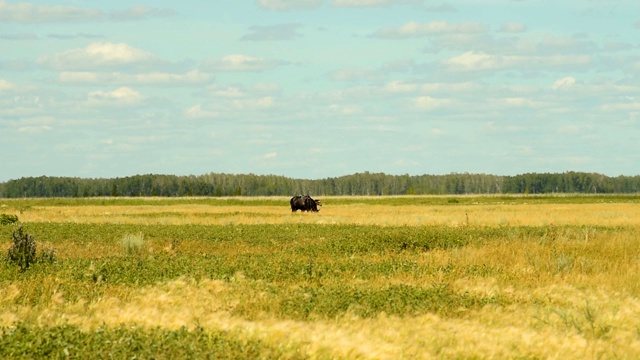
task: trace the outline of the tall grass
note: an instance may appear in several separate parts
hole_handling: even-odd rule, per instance
[[[142,233],[134,234],[128,234],[130,233],[124,235],[121,241],[121,244],[125,254],[128,255],[139,255],[143,252],[144,246],[144,236]]]
[[[37,263],[22,273],[3,262],[0,266],[0,357],[15,357],[21,352],[57,354],[61,357],[92,357],[109,351],[99,343],[112,341],[116,356],[207,356],[242,358],[564,358],[636,358],[640,356],[640,260],[638,211],[627,203],[606,203],[575,206],[571,203],[469,205],[461,198],[459,204],[408,206],[351,203],[324,207],[319,214],[291,214],[281,207],[191,204],[147,206],[83,205],[86,216],[74,206],[34,207],[22,212],[30,233],[54,245],[58,261],[47,266]],[[9,246],[10,230],[0,227],[0,247]],[[128,256],[127,248],[135,249],[139,256]],[[80,216],[72,221],[58,213]],[[437,220],[414,220],[419,215]],[[47,215],[59,221],[40,221]]]
[[[371,205],[363,203],[352,203],[344,205],[331,204],[330,200],[325,201],[323,208],[319,213],[302,213],[292,214],[287,201],[270,200],[268,205],[254,206],[250,204],[224,206],[220,205],[192,204],[128,206],[124,205],[49,206],[31,207],[23,211],[19,218],[24,222],[44,222],[124,224],[157,225],[188,225],[192,224],[209,225],[266,224],[355,224],[381,226],[438,226],[457,227],[469,225],[476,226],[532,226],[561,225],[640,226],[640,217],[637,210],[638,204],[630,201],[598,203],[563,203],[553,204],[517,202],[489,204],[477,203],[450,205],[418,205],[405,198],[405,205]]]

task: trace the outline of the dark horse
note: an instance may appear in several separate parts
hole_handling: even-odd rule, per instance
[[[290,203],[292,212],[296,212],[297,210],[313,212],[319,212],[318,206],[322,206],[320,200],[316,200],[312,199],[309,195],[296,195],[291,198]]]

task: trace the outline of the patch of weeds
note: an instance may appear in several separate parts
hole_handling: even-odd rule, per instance
[[[182,241],[183,240],[181,240],[177,238],[173,238],[171,241],[169,250],[174,253],[179,253],[179,248]]]
[[[55,260],[55,248],[48,246],[44,246],[37,257],[37,245],[35,240],[32,235],[24,231],[22,226],[12,232],[13,245],[8,249],[7,256],[7,262],[18,265],[21,272],[25,271],[33,264],[38,262],[43,263],[53,263]]]
[[[571,271],[574,265],[574,257],[570,255],[567,255],[563,253],[557,258],[556,263],[556,268],[558,272],[566,272]]]
[[[498,267],[492,266],[486,264],[476,265],[474,264],[464,269],[465,273],[469,275],[483,277],[494,276],[500,273],[500,269]]]
[[[347,285],[327,286],[304,286],[280,296],[280,316],[298,319],[307,319],[316,316],[332,318],[348,313],[364,318],[374,317],[383,312],[395,316],[414,316],[418,314],[431,313],[449,316],[453,316],[462,309],[477,309],[489,304],[503,305],[507,303],[506,299],[499,297],[476,297],[468,293],[458,294],[446,284],[437,284],[427,288],[405,285],[392,285],[379,289],[373,289]]]
[[[220,330],[206,331],[199,327],[191,331],[183,327],[176,330],[168,330],[157,328],[146,329],[134,327],[103,327],[87,332],[70,325],[55,326],[50,328],[29,326],[21,324],[11,328],[0,327],[0,358],[14,359],[21,358],[86,359],[223,359],[262,359],[275,358],[300,359],[305,357],[298,353],[295,348],[273,345],[254,339],[247,339],[235,333]]]
[[[587,300],[583,309],[578,309],[582,311],[576,311],[560,309],[554,309],[553,311],[562,321],[567,329],[573,329],[579,334],[591,336],[595,338],[608,338],[612,330],[612,326],[600,320],[597,315],[597,310],[590,305]]]
[[[144,236],[141,232],[137,234],[125,234],[122,239],[121,244],[126,255],[130,256],[133,255],[139,255],[143,253],[144,247]]]
[[[2,213],[1,215],[0,213],[0,225],[8,225],[13,224],[18,222],[18,216],[16,215],[10,215]]]
[[[56,260],[56,253],[55,248],[48,244],[43,244],[42,249],[37,259],[38,262],[43,263],[48,263],[50,264],[55,262]]]

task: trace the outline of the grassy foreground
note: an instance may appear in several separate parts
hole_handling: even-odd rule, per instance
[[[0,261],[0,358],[330,358],[361,359],[436,358],[560,358],[565,359],[640,358],[640,197],[629,196],[560,196],[552,197],[446,197],[326,198],[320,214],[290,214],[287,198],[219,199],[40,199],[0,200],[0,213],[15,214],[40,247],[55,248],[55,263],[37,263],[24,272],[6,261]],[[15,225],[0,226],[0,256],[5,256]]]

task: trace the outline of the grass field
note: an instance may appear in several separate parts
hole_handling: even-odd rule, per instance
[[[396,359],[467,358],[490,359],[640,359],[640,196],[547,196],[349,197],[322,198],[324,206],[319,213],[290,213],[288,198],[200,198],[0,199],[0,213],[18,215],[23,229],[34,237],[39,249],[55,249],[55,262],[36,263],[25,271],[5,260],[16,225],[0,226],[0,358],[163,358]]]

